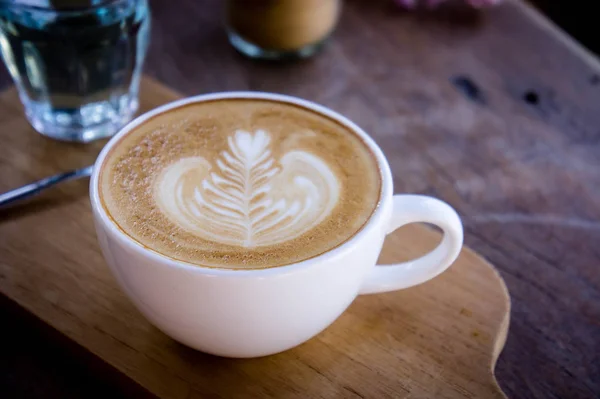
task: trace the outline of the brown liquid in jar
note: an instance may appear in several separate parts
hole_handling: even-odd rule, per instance
[[[276,50],[296,50],[323,40],[331,33],[337,22],[341,4],[341,0],[228,0],[227,5],[226,16],[229,27],[245,40],[263,49]]]

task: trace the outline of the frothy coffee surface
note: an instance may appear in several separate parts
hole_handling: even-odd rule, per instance
[[[337,122],[317,113],[294,105],[273,101],[250,99],[224,99],[183,106],[152,117],[123,137],[112,149],[103,163],[100,178],[100,197],[107,212],[122,231],[144,246],[167,257],[202,266],[232,269],[258,269],[286,265],[322,254],[351,238],[366,222],[376,207],[380,193],[380,177],[375,158],[359,137]]]

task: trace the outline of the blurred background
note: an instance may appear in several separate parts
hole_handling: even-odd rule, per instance
[[[223,0],[211,0],[215,7],[207,9],[204,2],[197,2],[190,0],[179,0],[176,7],[172,1],[164,0],[148,0],[153,16],[150,48],[144,69],[145,73],[183,93],[197,93],[205,91],[222,90],[241,87],[237,81],[226,82],[207,75],[205,80],[206,86],[198,87],[198,84],[189,85],[189,76],[196,76],[207,63],[216,63],[227,69],[227,63],[234,60],[239,63],[240,58],[228,45],[222,22],[222,15]],[[597,15],[589,10],[592,2],[581,0],[564,1],[544,0],[529,0],[532,4],[583,45],[596,54],[600,53],[600,40],[597,33]],[[185,64],[174,64],[169,56],[174,53],[188,53],[189,62]],[[8,87],[12,81],[4,66],[0,66],[0,88]],[[379,1],[391,3],[391,0],[381,0]]]

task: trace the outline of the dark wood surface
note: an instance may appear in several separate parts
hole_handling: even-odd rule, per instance
[[[465,221],[466,243],[497,265],[506,281],[513,300],[511,325],[507,343],[495,370],[500,384],[510,398],[594,398],[600,390],[600,252],[597,243],[600,238],[600,70],[597,60],[580,49],[520,3],[510,2],[483,14],[459,9],[446,9],[430,14],[410,14],[395,10],[389,2],[347,1],[338,30],[323,53],[309,61],[279,65],[253,62],[238,55],[228,46],[220,20],[220,1],[180,0],[176,6],[166,1],[151,1],[154,14],[153,39],[145,71],[186,95],[223,90],[262,90],[291,94],[317,101],[345,114],[371,133],[383,148],[395,173],[395,191],[424,193],[442,197],[458,209]],[[5,71],[0,80],[7,85]]]

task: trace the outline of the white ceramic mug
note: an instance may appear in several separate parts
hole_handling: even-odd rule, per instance
[[[107,263],[121,286],[142,313],[156,326],[177,341],[207,353],[229,357],[254,357],[272,354],[289,349],[306,341],[326,328],[347,308],[357,295],[394,291],[422,283],[445,271],[459,254],[463,239],[462,224],[456,212],[447,204],[437,199],[415,195],[393,195],[392,177],[388,163],[381,150],[365,132],[347,118],[322,106],[304,100],[281,95],[251,92],[234,92],[198,96],[184,99],[161,106],[137,118],[122,129],[104,148],[96,162],[91,180],[91,202],[99,241]],[[250,98],[274,100],[299,105],[337,120],[362,138],[377,159],[382,183],[380,200],[369,220],[360,231],[343,244],[323,254],[301,262],[275,268],[252,270],[231,270],[207,268],[174,260],[147,249],[126,235],[111,221],[101,203],[98,190],[99,174],[107,154],[119,139],[137,126],[155,115],[186,104],[221,98]],[[407,262],[382,266],[376,264],[385,236],[403,225],[416,222],[426,222],[439,226],[445,234],[437,248],[420,258]]]

